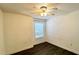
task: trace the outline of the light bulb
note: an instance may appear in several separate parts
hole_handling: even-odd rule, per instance
[[[41,13],[41,16],[47,16],[47,13]]]

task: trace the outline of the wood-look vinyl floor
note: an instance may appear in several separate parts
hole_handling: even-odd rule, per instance
[[[12,54],[13,55],[76,55],[76,54],[61,48],[46,42],[44,43],[42,43],[34,46],[33,48],[26,50],[16,53]]]

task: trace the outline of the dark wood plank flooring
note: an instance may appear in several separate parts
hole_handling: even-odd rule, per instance
[[[61,48],[46,42],[44,43],[42,43],[34,46],[33,48],[26,50],[13,54],[11,55],[76,55],[76,54]]]

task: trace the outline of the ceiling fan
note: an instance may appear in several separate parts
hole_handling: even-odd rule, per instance
[[[38,7],[40,8],[35,9],[37,10],[31,11],[34,13],[41,16],[54,15],[56,14],[53,12],[58,10],[58,7],[57,9],[56,4],[51,5],[53,4],[48,4],[46,5],[42,5]]]

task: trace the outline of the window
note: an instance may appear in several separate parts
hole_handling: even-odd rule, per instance
[[[43,38],[44,36],[44,23],[40,22],[35,22],[35,38]]]

